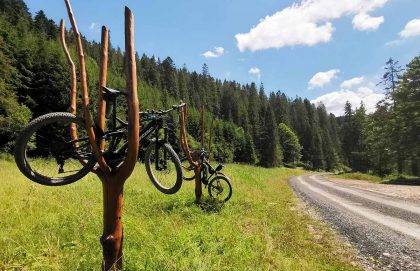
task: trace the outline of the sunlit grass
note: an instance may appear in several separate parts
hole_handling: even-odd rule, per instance
[[[296,205],[297,201],[287,183],[287,177],[303,172],[296,169],[266,169],[241,165],[227,165],[225,173],[231,177],[234,191],[232,199],[224,206],[213,206],[209,200],[201,207],[194,204],[193,183],[185,183],[177,195],[167,196],[157,191],[147,178],[143,165],[138,164],[133,175],[126,183],[125,193],[124,234],[125,270],[314,270],[356,270],[348,262],[347,255],[333,239],[330,232],[304,215]],[[101,262],[101,248],[99,243],[102,227],[102,195],[100,182],[93,174],[74,184],[63,187],[47,187],[31,183],[20,174],[12,161],[0,160],[1,175],[0,196],[0,228],[2,232],[0,239],[0,270],[98,270]]]
[[[350,172],[348,173],[342,173],[334,175],[333,176],[337,178],[344,179],[363,180],[364,180],[375,183],[380,183],[382,180],[383,179],[378,176],[365,173],[357,172]]]
[[[391,174],[386,176],[382,178],[376,175],[369,174],[365,173],[355,172],[351,172],[349,173],[343,173],[332,175],[334,178],[347,179],[358,180],[362,180],[374,183],[390,184],[394,184],[419,185],[420,183],[420,177],[405,175]]]

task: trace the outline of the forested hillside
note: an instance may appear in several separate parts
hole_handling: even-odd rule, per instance
[[[162,58],[144,55],[137,57],[141,109],[167,107],[182,99],[190,105],[188,130],[193,138],[198,139],[199,118],[197,108],[204,104],[206,111],[207,137],[211,126],[213,130],[212,152],[215,157],[226,162],[240,162],[272,167],[283,165],[303,165],[310,168],[329,170],[349,167],[361,171],[373,171],[382,175],[398,169],[402,172],[418,174],[419,152],[419,85],[420,57],[413,59],[402,77],[398,77],[401,71],[394,70],[392,82],[383,77],[388,93],[387,100],[380,104],[377,111],[368,117],[362,105],[354,111],[348,103],[345,116],[338,118],[328,113],[323,105],[315,106],[307,99],[287,97],[283,92],[271,92],[268,96],[263,84],[258,86],[254,83],[244,85],[234,81],[220,80],[212,77],[205,63],[201,72],[190,71],[185,67],[176,66],[170,57]],[[41,11],[32,16],[22,0],[0,0],[0,147],[4,152],[13,149],[13,141],[22,126],[32,118],[51,111],[66,111],[68,106],[69,77],[67,64],[58,39],[58,26]],[[100,44],[84,40],[87,56],[87,67],[89,75],[89,86],[94,101],[98,83],[98,66],[100,55]],[[115,88],[125,88],[123,52],[118,48],[111,48],[108,86]],[[67,38],[75,54],[73,37],[68,33]],[[388,88],[389,83],[393,84],[392,89]]]

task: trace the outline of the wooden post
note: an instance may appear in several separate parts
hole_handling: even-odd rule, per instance
[[[71,55],[68,48],[65,37],[65,27],[64,20],[60,20],[60,41],[62,45],[64,53],[65,53],[66,59],[70,68],[71,85],[70,90],[70,113],[76,115],[77,111],[77,80],[76,67],[73,60],[72,61]],[[77,132],[77,128],[75,123],[72,123],[70,127],[70,134],[71,138],[73,141],[77,141],[78,137]]]
[[[102,132],[105,132],[106,126],[106,102],[103,98],[103,88],[107,86],[107,80],[108,62],[109,40],[109,30],[104,26],[102,27],[101,44],[102,48],[101,53],[101,59],[99,79],[99,92],[98,127]],[[105,145],[105,141],[100,139],[99,144],[100,152],[104,151]]]
[[[134,18],[130,9],[125,7],[125,61],[126,83],[128,107],[128,136],[127,134],[128,146],[126,156],[122,164],[117,167],[111,169],[102,154],[105,146],[101,138],[98,145],[96,142],[96,136],[92,120],[89,109],[89,96],[87,84],[87,76],[82,43],[81,39],[69,0],[65,0],[67,9],[76,39],[78,52],[81,78],[81,84],[83,96],[83,106],[86,130],[88,131],[89,141],[98,161],[99,167],[94,171],[102,182],[103,192],[103,233],[101,238],[100,238],[103,250],[103,255],[102,270],[122,270],[123,240],[122,209],[123,209],[123,189],[125,181],[132,173],[136,164],[138,155],[140,122],[139,117],[139,103],[137,93],[137,73],[135,57],[134,34]],[[102,31],[102,53],[99,86],[99,94],[98,125],[104,132],[106,128],[105,115],[105,109],[106,103],[103,98],[102,91],[102,87],[106,86],[107,77],[108,55],[108,44],[109,36],[107,28],[103,26]]]
[[[203,104],[200,108],[200,136],[201,148],[204,148],[204,137],[205,133],[204,118],[204,107]]]
[[[188,143],[187,132],[186,127],[186,123],[187,111],[185,103],[181,109],[180,120],[180,127],[181,145],[182,149],[188,160],[190,164],[194,167],[195,179],[195,195],[196,201],[198,204],[201,200],[202,194],[202,184],[200,179],[201,177],[201,164],[199,160],[200,158],[198,152],[194,152],[190,150]]]
[[[210,162],[211,155],[211,151],[212,137],[214,125],[214,118],[212,118],[210,127],[209,132],[209,136],[208,151],[208,158]]]

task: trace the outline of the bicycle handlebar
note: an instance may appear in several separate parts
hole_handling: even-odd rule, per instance
[[[173,105],[171,109],[163,110],[153,110],[155,109],[147,110],[139,113],[142,115],[154,114],[157,115],[165,115],[173,111],[183,107],[187,104],[184,103],[182,103],[178,105]]]

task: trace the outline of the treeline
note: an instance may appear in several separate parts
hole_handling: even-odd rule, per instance
[[[211,150],[214,157],[225,162],[241,162],[271,167],[283,165],[295,166],[300,165],[308,168],[328,170],[341,169],[350,166],[358,170],[370,170],[374,168],[373,157],[365,168],[359,168],[356,164],[367,158],[367,139],[352,145],[348,141],[349,131],[359,124],[355,119],[360,115],[350,109],[346,117],[338,118],[328,113],[323,105],[315,106],[307,99],[297,98],[291,99],[281,92],[267,94],[262,84],[258,86],[254,83],[244,85],[234,81],[220,80],[210,76],[208,66],[204,64],[201,72],[189,71],[184,67],[178,68],[169,56],[163,60],[153,56],[137,55],[140,100],[142,109],[167,107],[182,100],[190,105],[188,128],[194,146],[198,146],[196,141],[199,137],[199,117],[198,108],[204,104],[206,111],[206,142],[212,136]],[[69,81],[68,68],[58,39],[58,26],[40,10],[33,18],[22,0],[0,0],[0,149],[10,151],[19,129],[32,118],[51,111],[66,111],[68,106],[68,95]],[[101,53],[100,44],[83,39],[87,56],[87,68],[89,76],[89,86],[94,102],[98,86],[98,65]],[[123,52],[118,48],[112,48],[110,52],[109,75],[108,86],[115,88],[125,88]],[[67,38],[75,56],[74,40],[72,34],[67,32]],[[363,113],[365,119],[374,118]],[[389,105],[386,110],[392,110],[393,106]],[[363,127],[363,137],[367,130]]]
[[[345,107],[345,115],[340,120],[343,156],[344,162],[354,170],[364,172],[372,172],[380,176],[384,176],[393,173],[414,175],[419,177],[420,161],[420,56],[416,56],[407,66],[405,70],[400,67],[397,60],[389,59],[386,63],[384,74],[380,83],[386,91],[386,98],[378,103],[375,113],[367,115],[363,104],[353,110],[348,102]]]

